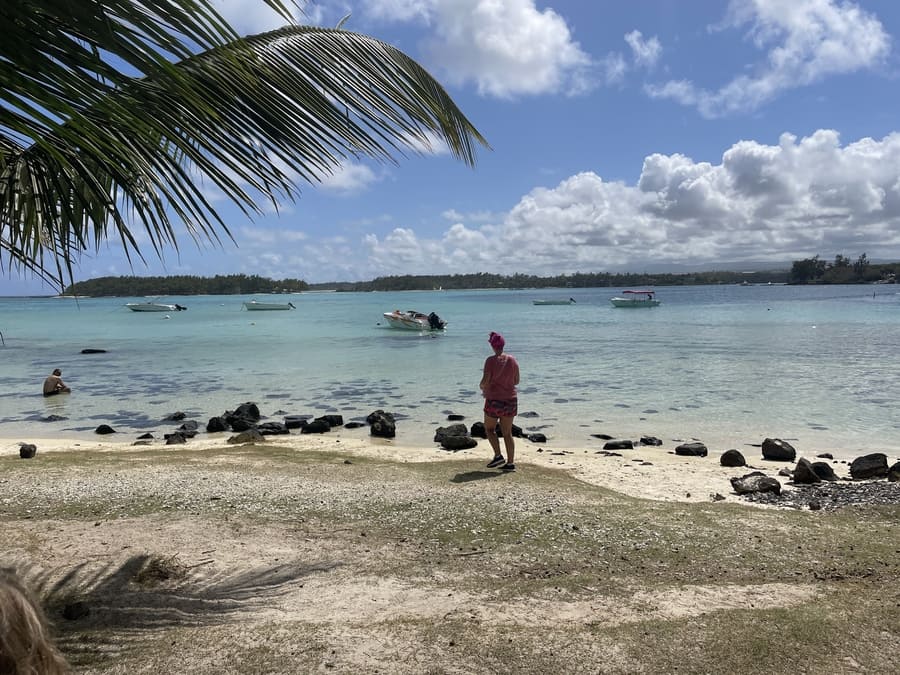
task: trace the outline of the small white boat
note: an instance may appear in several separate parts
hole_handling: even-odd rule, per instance
[[[250,311],[282,311],[295,309],[295,306],[290,302],[285,303],[261,302],[252,299],[251,301],[243,303],[243,307]]]
[[[424,331],[443,330],[447,323],[443,320],[434,312],[427,315],[423,313],[413,310],[409,310],[405,311],[397,309],[391,312],[386,312],[382,314],[390,327],[409,330]]]
[[[573,297],[566,299],[537,299],[533,300],[533,305],[564,305],[577,304]]]
[[[172,304],[149,302],[145,302],[141,303],[126,303],[126,307],[132,311],[139,312],[166,312],[183,311],[187,309],[187,307],[177,304]]]
[[[610,300],[614,307],[634,308],[645,307],[657,307],[661,302],[655,298],[655,291],[649,290],[624,290],[622,296],[611,298]]]

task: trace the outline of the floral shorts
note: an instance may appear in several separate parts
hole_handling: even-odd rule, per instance
[[[517,398],[510,399],[485,399],[484,410],[486,416],[495,418],[508,417],[514,417],[517,413]]]

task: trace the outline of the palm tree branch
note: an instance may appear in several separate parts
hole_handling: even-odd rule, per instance
[[[0,142],[0,254],[59,283],[61,279],[44,260],[61,259],[55,270],[69,269],[79,253],[117,234],[127,255],[141,255],[131,221],[142,225],[157,256],[167,244],[177,248],[176,222],[181,221],[192,238],[219,241],[218,233],[232,234],[201,189],[206,180],[248,215],[260,212],[255,193],[275,203],[298,195],[297,179],[316,184],[350,158],[362,155],[384,162],[428,144],[429,133],[444,139],[452,155],[474,166],[476,144],[488,145],[433,77],[404,53],[374,38],[341,30],[290,25],[278,30],[221,44],[172,64],[160,65],[141,78],[124,78],[103,71],[103,82],[76,71],[87,54],[63,49],[70,56],[46,88],[40,77],[13,77],[0,113],[0,123],[10,134]],[[133,62],[149,57],[137,48],[142,39],[132,37]],[[18,141],[30,138],[34,141],[26,147]]]

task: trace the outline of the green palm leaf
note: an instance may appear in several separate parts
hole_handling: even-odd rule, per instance
[[[435,79],[404,53],[374,38],[342,30],[290,25],[261,35],[239,38],[205,2],[24,2],[0,10],[13,37],[0,45],[0,256],[7,267],[23,267],[58,285],[72,276],[72,265],[80,254],[118,237],[128,256],[142,257],[136,228],[144,230],[157,256],[169,245],[177,248],[176,229],[182,223],[194,239],[217,242],[230,231],[204,195],[204,182],[214,186],[249,215],[261,212],[259,200],[277,202],[297,195],[297,179],[316,184],[348,159],[363,156],[389,162],[439,137],[456,157],[474,166],[476,145],[488,145]],[[286,13],[282,2],[270,0],[269,4]]]

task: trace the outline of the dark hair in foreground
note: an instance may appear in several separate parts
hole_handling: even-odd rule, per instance
[[[69,666],[52,641],[46,618],[37,599],[9,570],[0,569],[0,675],[62,675],[70,672]]]

